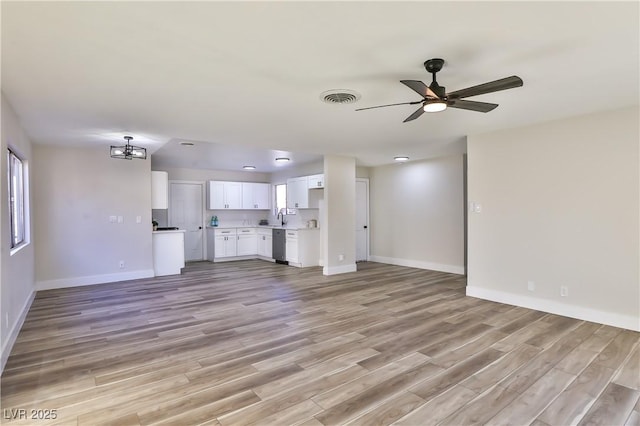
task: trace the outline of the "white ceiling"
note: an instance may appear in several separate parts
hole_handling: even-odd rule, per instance
[[[2,90],[18,114],[27,133],[34,143],[76,146],[105,146],[122,143],[125,133],[134,136],[134,143],[154,151],[154,162],[179,167],[238,169],[251,162],[262,171],[274,171],[272,156],[282,152],[297,158],[295,162],[314,161],[324,154],[355,156],[361,166],[390,163],[394,155],[409,155],[413,160],[436,155],[464,142],[466,135],[639,104],[639,2],[27,2],[2,2]],[[422,63],[436,56],[447,61],[437,81],[451,91],[513,75],[525,80],[521,88],[470,98],[501,104],[497,109],[486,114],[454,109],[402,123],[417,107],[409,105],[355,112],[355,108],[416,100],[420,97],[398,82],[402,79],[431,80]],[[321,102],[320,93],[332,89],[352,89],[363,95],[356,104],[332,105]],[[201,146],[186,153],[179,141],[196,141]]]

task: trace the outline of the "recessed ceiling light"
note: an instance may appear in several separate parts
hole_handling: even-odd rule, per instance
[[[279,157],[274,160],[278,163],[285,163],[290,161],[290,159],[286,157]]]
[[[248,170],[255,170],[256,168],[255,166],[247,165],[243,166],[243,169]]]
[[[181,142],[180,145],[185,146],[194,146],[194,143],[190,142]]]
[[[394,157],[394,160],[398,162],[405,162],[409,160],[409,157],[405,156],[398,156]]]

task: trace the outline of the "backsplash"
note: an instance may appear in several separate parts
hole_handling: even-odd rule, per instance
[[[280,223],[271,210],[248,211],[232,210],[206,210],[204,218],[205,225],[209,225],[212,216],[216,215],[218,218],[219,226],[250,226],[257,225],[263,219],[268,220],[269,224],[276,224]],[[301,227],[305,227],[308,221],[314,219],[318,221],[318,228],[320,225],[320,218],[319,209],[301,209],[294,215],[285,215],[285,222],[292,226]],[[152,212],[152,218],[157,221],[160,227],[168,227],[168,210],[164,209],[154,209]]]
[[[309,220],[315,219],[318,223],[318,227],[320,227],[320,218],[319,209],[298,209],[295,215],[285,215],[285,222],[291,226],[304,228]],[[269,223],[279,223],[273,215]]]
[[[206,210],[205,215],[205,221],[206,225],[209,225],[212,216],[217,215],[219,226],[246,226],[257,225],[261,219],[265,219],[271,221],[271,211],[269,210],[248,211],[244,210]]]

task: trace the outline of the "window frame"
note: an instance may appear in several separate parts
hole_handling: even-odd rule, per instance
[[[10,148],[8,148],[7,160],[8,162],[8,202],[10,221],[10,255],[29,243],[28,219],[27,186],[27,166],[26,162],[20,155]]]
[[[286,215],[287,208],[286,204],[287,198],[287,187],[286,183],[281,183],[283,184],[274,184],[274,215],[276,215],[284,208],[285,213]],[[284,187],[284,206],[278,204],[278,188],[280,187]]]

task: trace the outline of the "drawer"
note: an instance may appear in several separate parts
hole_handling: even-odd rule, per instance
[[[222,235],[223,236],[236,235],[236,230],[235,228],[233,229],[215,229],[215,235],[218,236]]]
[[[254,228],[237,228],[237,235],[255,235],[256,233],[256,229]]]
[[[298,237],[298,231],[286,231],[286,238],[291,239],[297,239]]]

